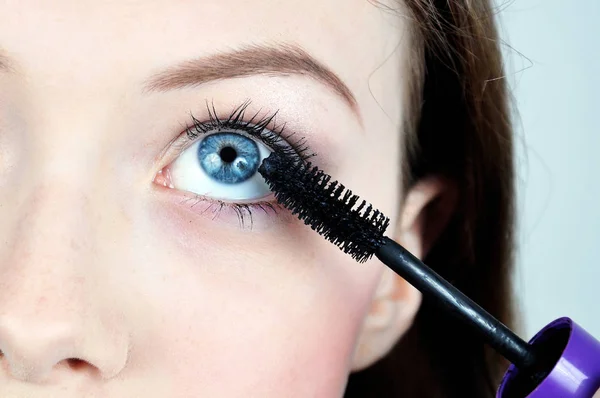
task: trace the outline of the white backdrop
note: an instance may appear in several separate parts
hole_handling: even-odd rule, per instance
[[[600,339],[600,8],[600,0],[517,0],[501,2],[496,0],[508,76],[517,109],[515,125],[518,138],[519,244],[515,284],[524,323],[523,334],[527,339],[548,322],[560,316],[569,316]]]

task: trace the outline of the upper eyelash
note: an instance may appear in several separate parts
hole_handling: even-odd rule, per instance
[[[277,111],[270,115],[259,118],[260,110],[248,119],[246,119],[246,110],[252,102],[247,100],[232,111],[226,119],[219,119],[213,102],[209,107],[208,100],[206,103],[209,120],[204,122],[199,120],[191,114],[193,124],[186,129],[187,137],[191,140],[195,140],[202,134],[223,130],[241,130],[247,134],[260,140],[273,150],[289,159],[294,159],[302,163],[315,155],[307,145],[304,137],[299,138],[295,138],[295,133],[289,133],[285,132],[285,123],[278,125],[275,122]],[[270,124],[273,124],[273,128],[267,129]],[[287,145],[282,144],[282,141],[286,141]]]

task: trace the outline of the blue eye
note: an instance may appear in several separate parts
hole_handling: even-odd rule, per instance
[[[220,132],[207,135],[186,149],[169,167],[170,179],[174,188],[225,201],[244,200],[252,200],[266,197],[271,193],[266,183],[257,170],[261,162],[272,152],[265,145],[246,135],[238,132]]]
[[[260,164],[260,152],[258,146],[252,139],[233,133],[217,133],[209,136],[202,140],[197,151],[198,160],[204,171],[217,182],[232,184],[239,183],[247,180],[255,174]]]

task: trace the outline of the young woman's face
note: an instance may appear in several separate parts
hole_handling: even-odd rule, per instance
[[[255,173],[255,165],[268,154],[275,136],[268,131],[286,125],[279,144],[298,149],[300,137],[317,156],[311,160],[393,218],[398,215],[400,122],[404,116],[409,48],[406,21],[366,0],[210,1],[137,0],[106,2],[76,0],[0,2],[0,302],[0,397],[334,397],[342,394],[364,318],[369,311],[383,267],[376,261],[360,265],[286,212],[268,206],[275,203]],[[258,138],[227,119],[231,112],[246,103],[245,121],[256,121],[278,114]],[[212,112],[224,123],[219,129],[208,123]],[[197,123],[195,138],[184,131]]]

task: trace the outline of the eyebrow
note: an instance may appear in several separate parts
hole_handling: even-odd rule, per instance
[[[144,85],[146,91],[165,91],[192,86],[196,86],[213,81],[258,75],[272,75],[276,74],[285,75],[292,74],[308,76],[325,85],[343,99],[355,114],[360,118],[356,100],[350,89],[336,74],[314,58],[298,45],[292,44],[281,44],[274,46],[256,45],[246,46],[240,49],[211,55],[187,61],[152,76]]]

